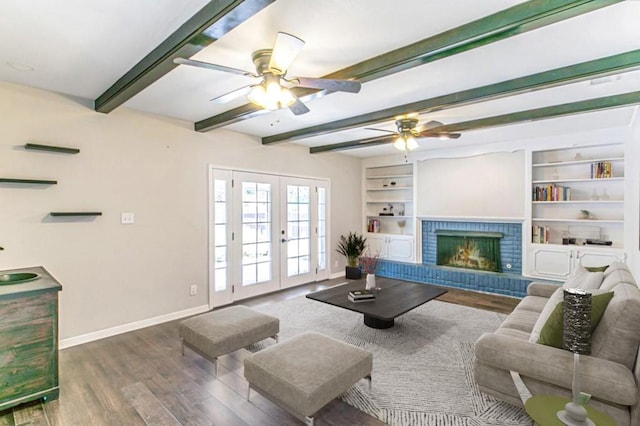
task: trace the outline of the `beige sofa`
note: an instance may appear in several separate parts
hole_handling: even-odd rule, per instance
[[[547,303],[557,304],[558,294],[562,292],[558,285],[546,283],[530,283],[527,295],[507,318],[496,332],[484,334],[476,343],[474,370],[475,379],[481,391],[521,407],[523,402],[511,376],[511,371],[518,372],[532,395],[545,394],[560,395],[570,398],[573,368],[573,354],[569,351],[529,341],[538,319]],[[640,341],[640,290],[627,266],[615,261],[601,275],[602,282],[594,293],[612,290],[614,294],[592,336],[592,355],[581,355],[580,360],[582,391],[592,395],[590,405],[610,415],[621,425],[629,426],[640,425],[640,362],[638,352]]]

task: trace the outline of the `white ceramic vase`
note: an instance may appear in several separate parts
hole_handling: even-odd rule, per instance
[[[368,273],[366,277],[366,282],[365,289],[370,290],[374,290],[376,287],[375,276],[376,275],[372,273]]]

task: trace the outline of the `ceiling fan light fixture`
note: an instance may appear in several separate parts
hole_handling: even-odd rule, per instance
[[[288,33],[278,32],[269,63],[268,68],[270,72],[279,75],[284,75],[289,67],[304,45],[306,43],[301,39]]]
[[[393,147],[398,150],[401,151],[405,151],[407,146],[405,140],[402,136],[399,136],[393,143]]]
[[[419,146],[416,140],[413,136],[409,136],[405,139],[407,150],[413,150],[419,147]]]
[[[279,83],[279,78],[275,79],[266,77],[264,82],[253,87],[248,96],[249,101],[263,108],[271,110],[276,110],[282,108],[287,108],[295,102],[295,98],[288,88],[283,88]]]

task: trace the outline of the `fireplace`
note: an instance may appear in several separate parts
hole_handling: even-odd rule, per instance
[[[500,240],[504,234],[497,232],[459,231],[453,230],[436,230],[435,233],[437,237],[437,257],[436,264],[444,266],[485,271],[501,272],[500,245]]]

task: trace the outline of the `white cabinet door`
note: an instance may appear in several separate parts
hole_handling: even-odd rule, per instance
[[[576,256],[575,256],[579,263],[586,267],[598,267],[610,264],[615,261],[624,262],[626,261],[626,255],[623,251],[608,249],[602,250],[581,248],[576,250]]]
[[[530,252],[530,275],[535,276],[554,279],[566,279],[573,269],[572,260],[572,249],[555,246],[548,246],[540,245],[531,247]]]
[[[404,261],[413,261],[415,257],[415,241],[413,236],[407,235],[396,235],[369,233],[367,236],[367,245],[371,255],[378,254],[380,258],[391,260]]]
[[[387,236],[380,234],[371,233],[367,235],[367,246],[371,256],[378,254],[380,258],[387,258],[387,245],[386,240]]]
[[[412,261],[414,257],[414,241],[413,237],[399,236],[389,236],[387,239],[387,258],[391,260],[406,261]]]

